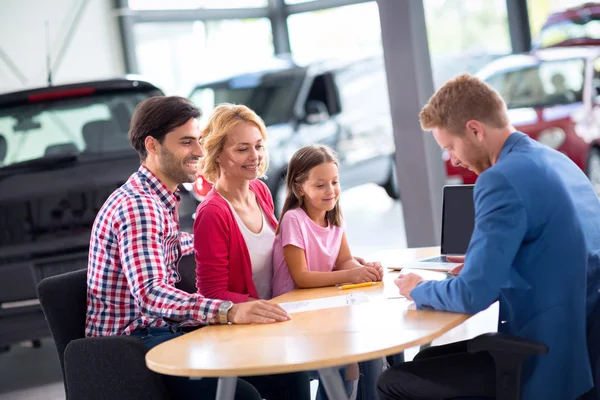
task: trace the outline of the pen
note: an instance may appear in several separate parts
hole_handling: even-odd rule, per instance
[[[366,283],[352,284],[347,284],[341,285],[340,284],[339,289],[344,290],[357,288],[364,287],[373,286],[379,283],[380,282],[364,282]]]

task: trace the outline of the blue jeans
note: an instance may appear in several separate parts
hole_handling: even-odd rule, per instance
[[[377,381],[383,369],[383,358],[379,358],[359,363],[359,369],[360,375],[358,383],[356,400],[378,400],[379,398],[377,390]]]
[[[260,400],[264,398],[268,400],[310,400],[310,381],[306,372],[237,378],[235,400]],[[163,375],[163,381],[173,399],[215,399],[218,380],[217,378],[205,378],[191,380],[187,378]],[[130,336],[136,336],[141,338],[149,350],[159,344],[185,334],[176,327],[166,327],[164,328],[145,328],[134,331]]]
[[[360,376],[358,384],[356,400],[375,400],[380,399],[377,390],[377,381],[382,372],[383,366],[383,358],[376,359],[359,363],[359,368]],[[404,352],[387,357],[388,363],[393,366],[404,362]]]

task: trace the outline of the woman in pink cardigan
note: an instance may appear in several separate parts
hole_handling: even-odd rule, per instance
[[[235,303],[271,298],[272,260],[272,251],[277,223],[271,193],[265,184],[258,179],[263,176],[268,166],[268,157],[265,148],[267,136],[263,121],[251,110],[245,106],[224,104],[215,109],[202,133],[202,138],[205,155],[201,162],[202,176],[214,185],[197,209],[194,230],[197,286],[200,293],[210,298],[229,300]]]
[[[271,299],[271,281],[273,276],[272,251],[277,222],[275,218],[272,197],[266,185],[258,179],[263,176],[268,167],[268,158],[266,149],[267,133],[263,120],[244,105],[221,104],[215,109],[202,133],[204,156],[200,166],[203,177],[214,185],[197,209],[194,225],[194,243],[196,263],[196,280],[198,291],[208,298],[227,300],[235,303]],[[269,400],[310,400],[310,383],[307,371],[296,373],[243,378],[256,387],[263,397]],[[270,316],[265,316],[266,323]]]

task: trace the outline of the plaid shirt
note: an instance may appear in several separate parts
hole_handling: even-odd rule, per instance
[[[178,218],[179,192],[171,193],[145,166],[140,166],[139,170],[130,177],[126,183],[109,197],[99,212],[92,228],[88,266],[87,312],[85,333],[87,337],[130,334],[137,328],[170,326],[184,320],[180,325],[187,326],[218,323],[217,310],[222,301],[206,299],[201,294],[189,294],[173,286],[180,278],[177,268],[181,257],[193,253],[193,236],[188,233],[181,233]]]

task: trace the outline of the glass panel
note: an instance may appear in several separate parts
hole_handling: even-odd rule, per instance
[[[40,103],[35,103],[14,107],[6,108],[0,111],[0,135],[6,139],[7,154],[4,160],[0,160],[0,166],[5,167],[9,165],[49,156],[78,152],[95,153],[104,153],[116,151],[132,150],[128,137],[129,124],[135,106],[150,95],[143,93],[124,93],[122,94],[98,95],[88,97]]]
[[[199,21],[193,22],[135,24],[134,29],[137,55],[140,71],[146,77],[151,80],[168,94],[188,95],[197,83],[210,81],[234,74],[261,67],[273,56],[271,25],[268,19],[246,19],[242,20]]]
[[[137,10],[162,10],[185,9],[208,8],[213,9],[236,8],[245,8],[266,7],[268,4],[268,0],[193,0],[172,0],[168,1],[162,0],[129,0],[129,8]]]
[[[463,72],[475,73],[486,64],[498,57],[512,52],[508,24],[506,5],[506,0],[424,0],[424,4],[434,84],[437,88],[449,79]]]
[[[381,33],[377,2],[366,3],[292,15],[288,17],[288,25],[291,49],[295,60],[301,63],[327,58],[355,56],[377,53],[381,53]]]
[[[539,65],[525,68],[514,69],[496,74],[486,79],[489,84],[496,88],[504,99],[509,109],[528,107],[546,107],[561,104],[569,104],[582,101],[585,63],[584,59],[574,59],[559,61],[543,62]]]
[[[385,68],[383,64],[383,58],[375,58],[373,59],[357,63],[350,67],[340,70],[335,73],[335,78],[343,111],[347,114],[351,114],[356,117],[364,117],[366,120],[382,113],[389,114],[389,100]]]

